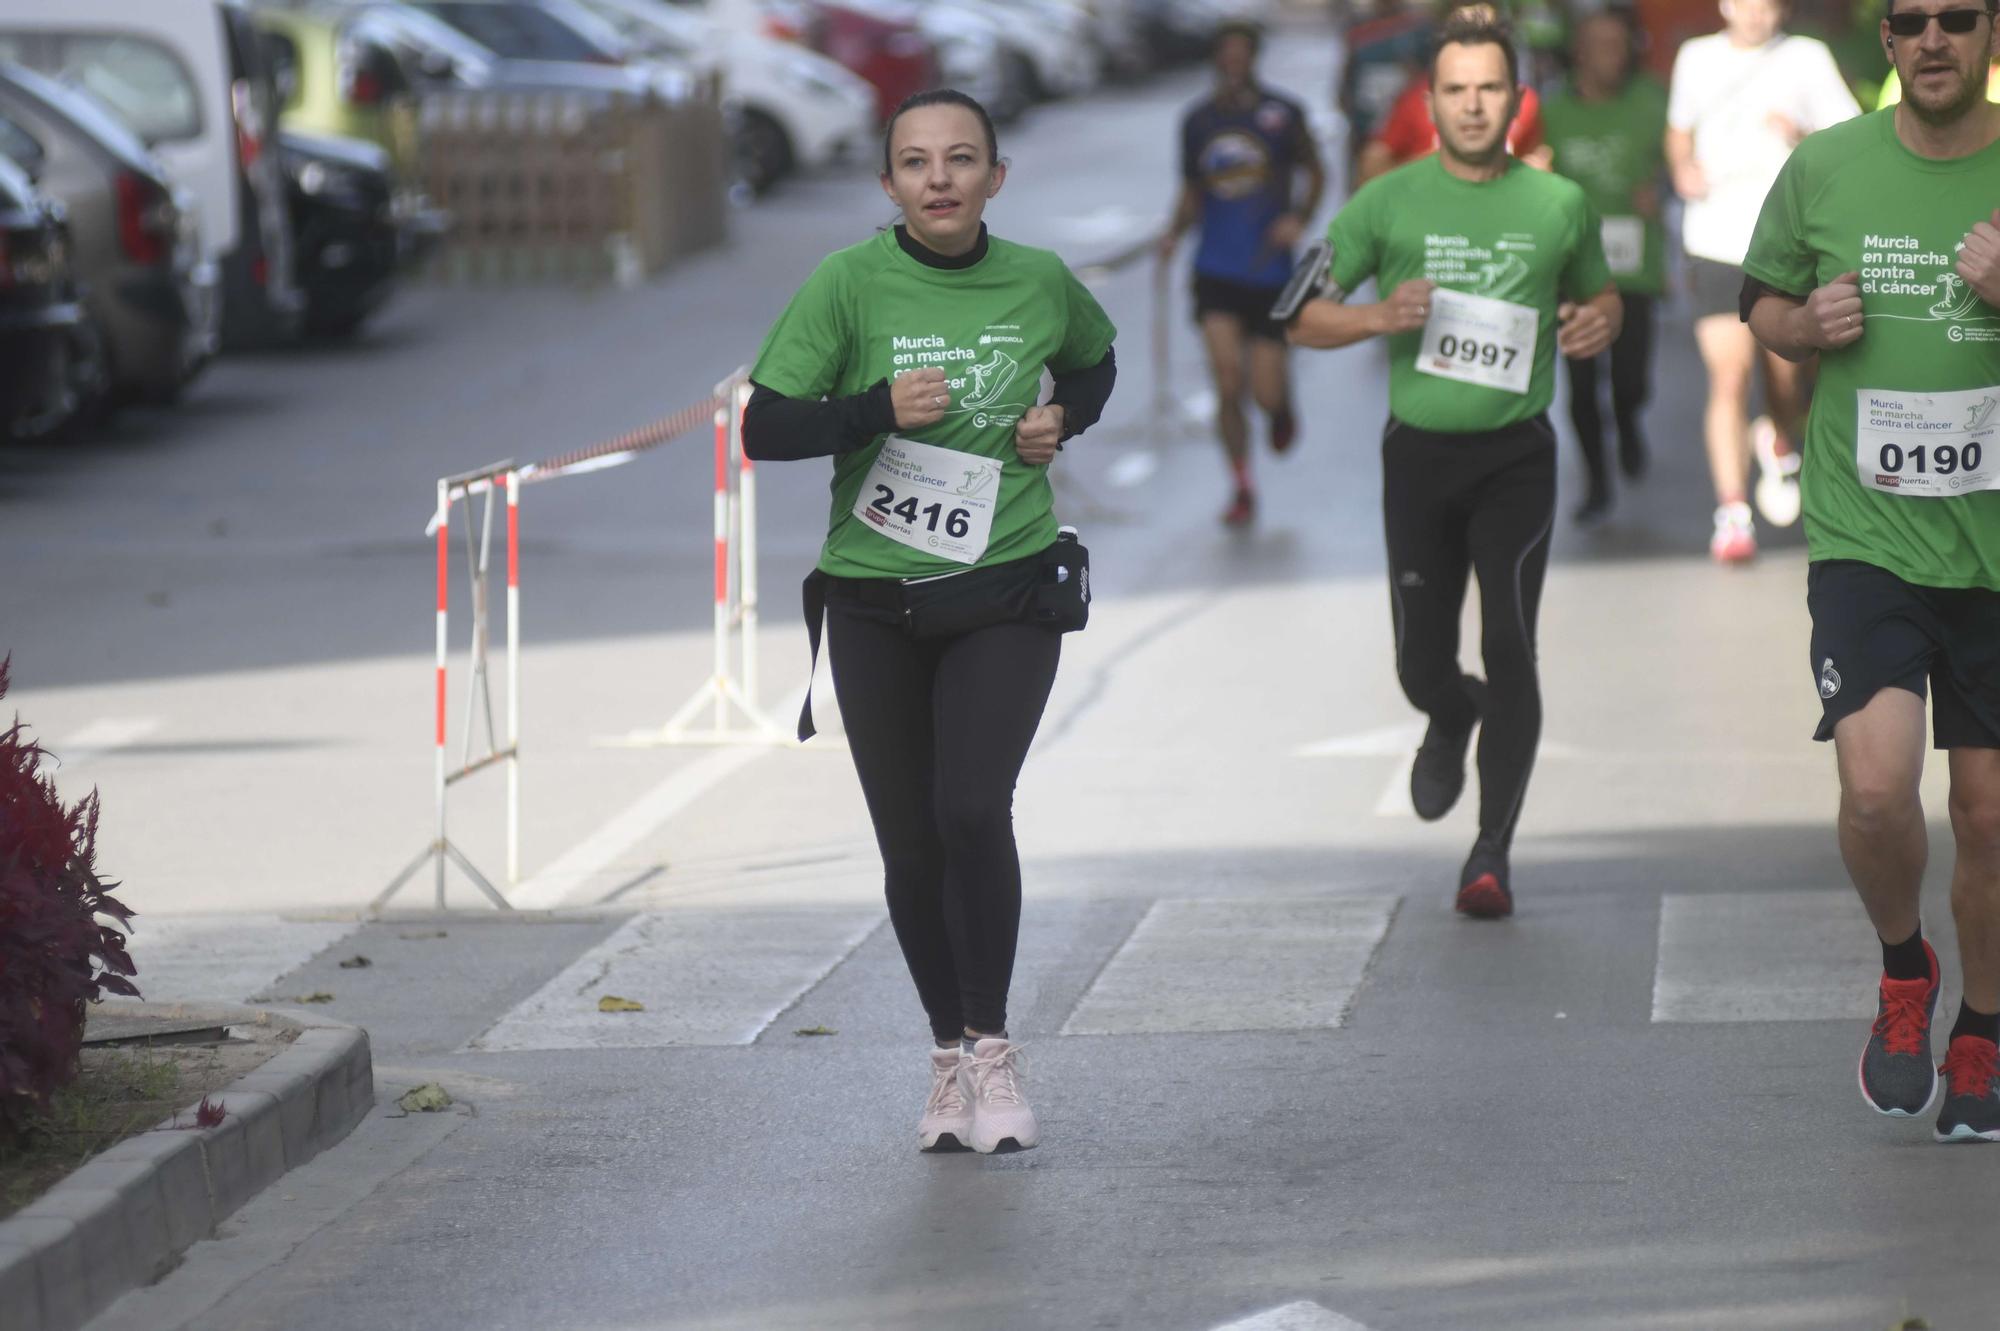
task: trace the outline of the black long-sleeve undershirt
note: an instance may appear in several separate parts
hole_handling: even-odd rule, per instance
[[[841,454],[863,448],[873,439],[896,429],[889,383],[884,378],[859,394],[816,400],[794,399],[754,382],[743,420],[743,446],[748,456],[757,461],[788,461]],[[1099,420],[1116,381],[1115,353],[1108,347],[1103,357],[1091,367],[1055,376],[1050,403],[1064,408],[1064,440],[1079,435]]]

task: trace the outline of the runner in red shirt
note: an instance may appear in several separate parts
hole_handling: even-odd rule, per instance
[[[1428,107],[1429,74],[1419,72],[1402,91],[1379,130],[1363,150],[1355,169],[1355,189],[1391,169],[1436,152],[1440,143]],[[1519,109],[1508,127],[1506,142],[1509,153],[1541,169],[1548,169],[1553,159],[1544,144],[1539,98],[1532,87],[1523,86]]]

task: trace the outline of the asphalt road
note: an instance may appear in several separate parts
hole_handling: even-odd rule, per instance
[[[1831,753],[1808,742],[1817,709],[1805,644],[1803,543],[1782,532],[1747,570],[1708,564],[1697,372],[1682,310],[1664,322],[1652,477],[1594,532],[1560,521],[1541,630],[1547,738],[1516,851],[1517,919],[1475,926],[1449,911],[1472,814],[1419,825],[1397,794],[1418,726],[1394,684],[1377,504],[1385,366],[1372,348],[1296,359],[1305,437],[1294,457],[1258,459],[1267,503],[1253,533],[1222,531],[1223,465],[1200,431],[1148,419],[1151,280],[1141,267],[1103,285],[1126,367],[1111,417],[1061,459],[1062,505],[1092,545],[1100,598],[1090,631],[1074,638],[1016,804],[1029,898],[1013,1007],[1046,1140],[1023,1156],[924,1158],[913,1150],[926,1034],[879,908],[879,872],[846,755],[837,748],[623,748],[602,741],[663,722],[707,673],[710,473],[700,437],[621,469],[530,488],[523,503],[525,900],[554,909],[501,918],[454,878],[450,914],[359,923],[358,911],[429,837],[431,568],[424,528],[438,474],[588,444],[693,402],[740,362],[817,256],[889,219],[865,171],[803,183],[738,218],[734,243],[634,292],[413,290],[355,345],[221,364],[174,413],[134,414],[103,444],[0,455],[0,646],[14,654],[13,706],[64,757],[63,788],[104,793],[103,863],[142,914],[135,949],[150,996],[282,1001],[319,990],[374,1036],[382,1109],[345,1144],[262,1196],[164,1281],[106,1313],[99,1331],[778,1327],[1487,1328],[1879,1328],[1918,1315],[1940,1330],[1994,1325],[1986,1220],[2000,1155],[1931,1145],[1928,1126],[1876,1119],[1853,1089],[1876,962],[1833,846]],[[1088,261],[1161,215],[1172,188],[1174,111],[1198,90],[1192,76],[1042,112],[1003,142],[1014,172],[988,215],[996,231]],[[764,697],[795,695],[807,673],[793,590],[823,531],[823,466],[763,468]],[[455,793],[453,836],[497,873],[498,776]],[[1323,105],[1332,45],[1294,36],[1273,52],[1272,79]],[[1198,411],[1202,374],[1176,277],[1171,392]],[[398,1117],[393,1096],[435,1078],[461,1101],[445,1116]],[[1949,941],[1943,826],[1935,831],[1933,936]],[[603,993],[640,999],[645,1013],[599,1015]]]

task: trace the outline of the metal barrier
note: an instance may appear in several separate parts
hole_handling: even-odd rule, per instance
[[[712,396],[629,434],[527,466],[504,462],[439,479],[428,533],[435,538],[436,564],[433,837],[372,901],[369,910],[377,913],[427,865],[433,868],[436,906],[446,906],[447,864],[455,864],[495,907],[512,909],[505,896],[449,836],[449,797],[454,786],[483,771],[503,764],[507,771],[504,883],[511,889],[520,882],[520,645],[519,519],[521,492],[528,485],[617,467],[687,434],[709,419],[715,425],[715,637],[713,673],[666,725],[627,742],[656,744],[793,743],[790,734],[762,714],[757,703],[756,509],[754,467],[741,448],[741,415],[748,398],[747,371],[738,370],[717,386]],[[455,767],[449,759],[448,692],[450,549],[453,508],[464,502],[466,573],[470,586],[469,680],[462,751]],[[491,674],[491,555],[502,495],[506,517],[506,660],[504,744],[495,723]],[[712,706],[713,726],[696,730],[694,720]],[[484,716],[484,746],[474,750]]]

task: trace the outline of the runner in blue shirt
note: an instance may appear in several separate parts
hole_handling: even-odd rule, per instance
[[[1159,252],[1163,263],[1171,258],[1183,234],[1198,225],[1201,235],[1194,261],[1195,308],[1211,364],[1217,399],[1217,429],[1234,475],[1234,496],[1222,519],[1231,526],[1246,526],[1255,515],[1245,388],[1269,418],[1271,447],[1280,454],[1292,447],[1297,427],[1291,403],[1285,330],[1268,315],[1292,268],[1293,250],[1320,201],[1326,179],[1303,107],[1259,83],[1254,72],[1262,36],[1254,26],[1225,26],[1216,39],[1217,90],[1187,113],[1182,125],[1182,190]]]

